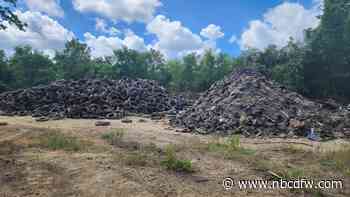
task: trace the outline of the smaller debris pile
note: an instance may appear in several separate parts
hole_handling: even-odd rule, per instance
[[[0,95],[0,109],[3,115],[31,115],[34,117],[48,117],[52,119],[71,118],[96,118],[119,119],[123,118],[126,113],[136,113],[151,114],[155,112],[160,112],[172,110],[181,110],[186,104],[185,100],[169,96],[168,92],[154,81],[139,79],[135,80],[127,79],[119,80],[100,80],[58,81],[46,86],[37,87],[4,93]]]
[[[334,114],[329,110],[322,107],[323,105],[312,101],[300,95],[274,83],[266,78],[264,75],[252,69],[242,69],[234,73],[225,79],[214,84],[196,101],[192,107],[177,115],[177,117],[170,122],[174,125],[182,127],[194,132],[205,134],[216,133],[229,135],[235,133],[240,133],[249,136],[295,136],[293,135],[305,136],[312,127],[321,132],[321,136],[333,136],[335,131],[344,132],[343,130],[349,122],[350,114],[340,113]]]

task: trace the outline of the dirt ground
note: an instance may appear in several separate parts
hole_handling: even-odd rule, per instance
[[[0,116],[0,122],[8,122],[7,126],[0,126],[0,197],[48,196],[59,197],[67,196],[86,197],[110,197],[137,196],[148,197],[155,196],[159,197],[172,196],[318,196],[350,196],[349,184],[350,178],[349,173],[327,165],[322,165],[322,156],[334,152],[340,151],[350,146],[350,142],[346,140],[337,140],[326,142],[312,142],[305,139],[282,139],[278,138],[254,139],[240,138],[240,146],[255,153],[251,154],[238,154],[230,158],[224,156],[223,152],[206,149],[209,144],[224,143],[228,138],[213,136],[204,136],[174,132],[177,130],[169,126],[166,120],[156,121],[139,117],[132,117],[133,122],[129,124],[116,120],[111,121],[111,126],[103,127],[95,127],[96,120],[75,120],[69,119],[44,122],[36,122],[30,117],[10,117]],[[259,179],[265,179],[274,174],[279,174],[281,167],[287,169],[301,169],[305,177],[309,179],[342,179],[344,188],[340,189],[310,191],[308,190],[241,190],[237,188],[225,190],[222,185],[224,178],[231,177],[236,180]],[[58,131],[88,143],[85,148],[78,151],[52,150],[35,145],[38,137],[54,131]],[[192,161],[194,172],[188,173],[172,171],[167,169],[157,162],[163,158],[164,150],[170,143],[176,147],[176,153],[180,158]],[[125,146],[114,146],[103,140],[101,136],[114,130],[122,130],[124,134],[123,141]],[[141,165],[137,164],[138,159],[128,160],[131,155],[139,154],[140,148],[131,147],[147,147],[151,144],[157,151],[151,151]]]

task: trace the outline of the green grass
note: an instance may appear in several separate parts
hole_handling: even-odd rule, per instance
[[[77,151],[81,150],[84,146],[83,142],[79,140],[75,137],[68,136],[63,134],[63,133],[56,131],[55,132],[51,132],[46,135],[40,137],[39,139],[39,143],[41,147],[47,148],[51,150],[58,150],[73,151]]]
[[[121,143],[123,140],[124,135],[125,137],[125,131],[122,129],[116,129],[108,133],[106,133],[102,135],[102,139],[106,140],[109,144],[113,145],[117,145]]]
[[[239,159],[242,157],[255,155],[256,151],[251,149],[241,147],[240,136],[238,135],[234,135],[229,138],[223,143],[218,141],[215,141],[209,142],[205,148],[207,150],[210,152],[215,152],[219,153],[225,157],[227,159]]]
[[[240,138],[240,136],[238,135],[234,135],[229,138],[227,143],[229,151],[236,151],[241,149]]]
[[[189,173],[194,172],[193,166],[191,161],[189,160],[181,160],[177,158],[175,151],[175,147],[170,145],[166,147],[165,152],[165,159],[161,161],[161,165],[165,166],[168,170],[170,170],[180,172],[185,172]]]

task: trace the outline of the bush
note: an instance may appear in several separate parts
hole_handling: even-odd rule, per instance
[[[174,146],[167,146],[165,152],[165,159],[160,163],[164,166],[169,170],[171,170],[179,172],[191,172],[195,171],[193,169],[192,162],[189,160],[181,160],[177,159]]]

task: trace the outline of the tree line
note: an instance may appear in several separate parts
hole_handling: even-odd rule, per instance
[[[118,79],[123,77],[152,79],[174,91],[183,91],[200,92],[206,90],[213,83],[238,68],[252,67],[260,70],[272,79],[294,90],[311,97],[330,97],[346,101],[350,100],[350,50],[350,5],[347,0],[324,0],[323,13],[320,17],[320,23],[317,28],[305,30],[305,41],[300,43],[290,39],[288,46],[280,47],[271,45],[264,50],[250,49],[243,51],[237,58],[223,53],[215,53],[209,50],[202,55],[192,53],[175,60],[166,60],[160,52],[153,50],[141,52],[126,48],[115,50],[112,56],[97,58],[92,58],[90,49],[87,45],[76,40],[72,40],[66,43],[65,48],[61,51],[57,51],[52,59],[40,52],[34,50],[29,46],[19,46],[15,48],[14,53],[11,57],[6,57],[4,51],[0,50],[0,91],[31,87],[61,79],[74,80],[85,78],[99,78]]]
[[[112,56],[100,58],[92,58],[90,54],[90,50],[87,45],[74,39],[66,43],[64,50],[56,52],[55,56],[52,58],[38,51],[34,50],[29,46],[19,46],[14,49],[14,53],[11,57],[7,58],[4,51],[0,50],[0,90],[4,91],[13,89],[26,88],[49,83],[53,81],[63,79],[67,80],[90,79],[98,78],[103,79],[119,79],[124,77],[131,78],[141,78],[154,80],[174,91],[193,91],[197,92],[205,90],[214,82],[221,79],[231,71],[234,59],[229,56],[224,54],[215,54],[209,50],[202,57],[193,53],[185,56],[182,59],[166,61],[160,52],[153,50],[142,52],[126,48],[115,50]]]

